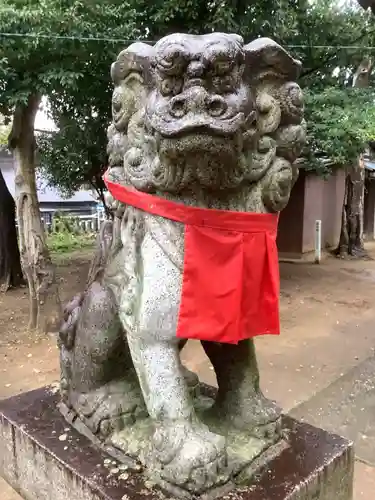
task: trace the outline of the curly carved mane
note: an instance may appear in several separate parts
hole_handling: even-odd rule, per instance
[[[136,44],[121,53],[111,70],[115,85],[113,102],[114,128],[119,139],[110,141],[109,152],[117,165],[123,167],[123,181],[142,191],[178,193],[196,183],[204,188],[227,189],[253,189],[258,185],[261,191],[264,208],[269,211],[278,211],[285,206],[289,198],[291,188],[297,177],[297,170],[293,165],[305,142],[305,124],[303,120],[303,98],[301,90],[295,80],[298,75],[300,64],[272,40],[261,39],[244,46],[238,36],[235,41],[240,63],[236,76],[242,74],[253,110],[247,117],[239,133],[229,139],[210,138],[211,145],[201,136],[198,143],[188,135],[177,140],[166,138],[162,140],[147,118],[150,95],[154,98],[155,89],[166,89],[163,77],[169,80],[169,88],[181,78],[184,70],[182,53],[186,59],[179,40],[175,41],[179,58],[177,62],[168,60],[174,55],[173,40],[167,40],[168,53],[163,53],[163,47],[152,48],[143,44]],[[190,148],[203,153],[190,160],[189,141],[193,144]],[[210,156],[205,156],[204,151],[211,147]]]

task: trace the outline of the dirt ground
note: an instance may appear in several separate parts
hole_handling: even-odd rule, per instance
[[[311,397],[373,353],[375,349],[374,306],[375,292],[375,245],[371,244],[368,248],[371,259],[362,261],[337,259],[333,257],[326,257],[319,266],[306,261],[297,263],[281,263],[281,318],[282,334],[278,337],[262,337],[257,340],[257,345],[263,390],[268,397],[276,400],[287,411]],[[27,290],[9,291],[0,298],[0,399],[47,384],[58,379],[58,359],[55,338],[27,333],[28,303]],[[90,254],[89,250],[58,258],[58,275],[61,285],[61,294],[64,301],[83,288],[88,270]],[[213,371],[198,343],[189,342],[183,353],[183,361],[192,369],[198,372],[202,380],[215,383]],[[375,469],[358,462],[356,466],[356,484],[355,499],[374,500]],[[5,500],[14,500],[20,497],[0,481],[0,499]]]

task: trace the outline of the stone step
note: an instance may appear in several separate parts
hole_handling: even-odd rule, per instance
[[[316,426],[345,437],[355,443],[355,451],[358,458],[368,464],[375,466],[375,357],[371,356],[353,368],[337,380],[308,400],[291,410],[290,415],[297,419],[302,420]]]

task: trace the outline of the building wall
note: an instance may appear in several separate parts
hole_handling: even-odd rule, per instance
[[[330,179],[326,181],[324,201],[325,225],[323,244],[325,248],[332,248],[338,246],[341,231],[342,221],[342,213],[345,191],[345,183],[346,175],[344,169],[338,169]]]
[[[322,248],[332,248],[338,244],[341,228],[342,209],[345,189],[345,171],[337,170],[327,180],[301,170],[299,178],[292,191],[289,204],[280,216],[279,232],[277,241],[280,254],[287,257],[299,258],[302,254],[314,251],[315,245],[315,220],[322,220]]]
[[[332,248],[338,244],[341,230],[342,211],[345,189],[345,173],[343,169],[335,171],[327,180],[312,174],[306,176],[305,195],[304,220],[302,253],[313,251],[315,247],[315,220],[322,220],[322,248]]]
[[[324,182],[319,176],[311,175],[306,175],[305,190],[305,196],[304,217],[302,237],[302,253],[308,252],[314,250],[315,244],[315,221],[318,219],[322,220],[322,240],[325,228],[324,213]]]
[[[304,220],[302,248],[302,253],[313,251],[315,246],[315,220],[322,220],[322,248],[331,248],[338,244],[341,228],[342,209],[345,189],[345,172],[342,170],[338,170],[326,180],[311,174],[306,176],[305,193]]]
[[[0,168],[5,182],[11,194],[14,195],[15,185],[14,178],[15,180],[13,165],[13,159],[10,153],[6,151],[0,151]]]
[[[97,204],[92,194],[88,191],[81,190],[77,192],[70,198],[64,199],[57,190],[49,186],[44,178],[40,176],[37,178],[38,198],[41,205],[48,204],[67,205],[71,203],[75,203],[81,206],[89,206]],[[15,172],[13,156],[5,150],[0,151],[0,167],[5,181],[11,194],[14,196],[15,190]]]
[[[303,220],[305,197],[305,171],[301,170],[298,178],[292,190],[289,202],[285,209],[280,214],[277,242],[279,252],[291,257],[298,257],[302,251],[302,242]]]

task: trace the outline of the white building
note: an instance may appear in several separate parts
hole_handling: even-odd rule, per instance
[[[88,216],[97,212],[98,202],[90,191],[86,191],[82,190],[77,192],[71,198],[63,198],[59,192],[52,187],[48,186],[47,182],[42,178],[37,179],[38,198],[41,212],[45,222],[49,223],[54,212],[58,211],[73,215],[77,215]],[[14,196],[15,190],[15,175],[14,162],[12,154],[5,150],[0,151],[0,167],[3,177],[12,196]]]

